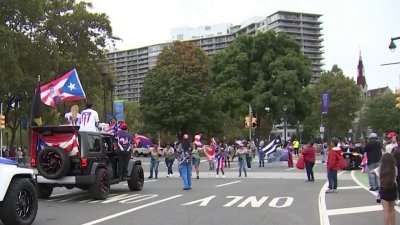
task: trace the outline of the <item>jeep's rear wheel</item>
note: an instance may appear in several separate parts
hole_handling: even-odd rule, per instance
[[[133,191],[138,191],[142,190],[144,183],[144,174],[143,169],[141,165],[134,165],[132,169],[130,179],[128,179],[128,185],[130,190]]]
[[[89,188],[89,192],[93,199],[98,200],[102,200],[107,199],[108,196],[110,191],[110,181],[109,176],[107,170],[103,168],[100,168],[96,170],[96,174],[95,183],[90,186]]]
[[[38,200],[35,188],[33,184],[27,179],[23,178],[18,178],[12,180],[9,186],[8,190],[2,203],[0,203],[0,217],[3,223],[6,224],[31,225],[34,220],[36,216],[38,207]]]
[[[70,167],[70,161],[69,157],[64,149],[51,147],[49,147],[40,151],[40,152],[37,159],[37,168],[40,174],[44,177],[48,179],[55,179],[60,178],[66,175]]]
[[[42,199],[46,199],[50,197],[53,191],[53,187],[45,184],[37,184],[37,193],[39,198]]]

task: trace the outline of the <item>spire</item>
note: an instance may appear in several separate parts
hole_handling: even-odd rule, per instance
[[[359,53],[359,60],[357,68],[358,73],[357,80],[357,85],[361,86],[363,89],[366,85],[366,80],[364,74],[364,68],[361,54],[361,50]]]

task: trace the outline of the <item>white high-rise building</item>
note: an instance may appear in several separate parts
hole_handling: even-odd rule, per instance
[[[251,18],[239,25],[233,25],[227,23],[193,28],[185,27],[173,29],[171,33],[173,41],[189,41],[194,43],[205,51],[206,55],[211,55],[223,50],[238,36],[248,34],[254,34],[271,30],[286,33],[299,42],[302,52],[310,58],[311,62],[312,79],[310,83],[317,83],[322,71],[323,62],[322,39],[320,15],[307,13],[295,12],[279,11],[264,18],[257,17]],[[158,54],[166,47],[170,46],[173,43],[163,43],[144,47],[121,51],[111,52],[107,54],[107,58],[111,66],[115,72],[116,79],[115,86],[115,95],[130,101],[140,101],[140,91],[143,85],[144,79],[150,69],[155,66]]]

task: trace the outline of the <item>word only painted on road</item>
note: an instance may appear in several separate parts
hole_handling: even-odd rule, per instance
[[[263,196],[259,199],[258,200],[256,196],[250,196],[246,198],[244,197],[246,196],[226,196],[226,199],[232,199],[222,206],[224,207],[245,207],[249,206],[254,208],[258,208],[262,206],[271,197],[267,196]],[[291,206],[295,198],[291,197],[274,197],[269,201],[268,206],[274,208],[286,208]],[[184,206],[192,205],[196,205],[204,207],[208,205],[212,199],[216,198],[218,196],[212,195],[207,197],[186,203],[182,204]]]

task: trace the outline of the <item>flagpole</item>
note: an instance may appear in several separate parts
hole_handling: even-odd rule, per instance
[[[0,157],[3,157],[3,129],[0,129]],[[1,101],[0,106],[0,115],[4,114],[3,113],[3,104]]]
[[[252,137],[252,111],[250,103],[249,106],[249,116],[250,120],[249,133],[249,141],[251,141]]]

